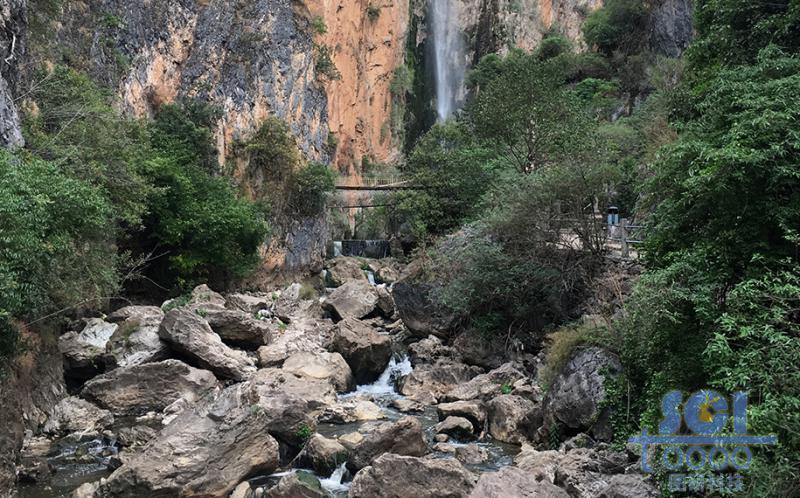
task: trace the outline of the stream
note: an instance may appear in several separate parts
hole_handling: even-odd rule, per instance
[[[102,438],[88,438],[81,440],[70,436],[53,444],[47,460],[53,472],[48,482],[20,483],[19,498],[69,498],[71,492],[83,483],[96,481],[111,474],[109,466],[119,451],[115,441]],[[412,365],[405,354],[396,354],[380,377],[374,383],[358,386],[354,391],[338,395],[340,399],[368,399],[382,408],[385,418],[378,421],[364,421],[345,424],[320,423],[316,432],[326,437],[335,438],[341,435],[358,431],[363,425],[397,420],[407,415],[393,408],[390,404],[395,400],[404,398],[396,390],[398,380],[412,371]],[[294,472],[302,472],[315,475],[328,495],[335,498],[346,498],[352,477],[343,463],[330,476],[320,476],[307,469],[285,469],[269,475],[257,476],[249,480],[256,496],[261,496],[269,488],[275,485],[281,477]],[[488,440],[471,443],[485,450],[488,458],[480,464],[464,464],[466,468],[478,473],[495,471],[502,467],[510,465],[519,447]],[[439,422],[435,407],[427,406],[424,412],[415,415],[422,423],[427,439],[433,450],[431,454],[432,458],[453,458],[452,452],[436,451],[434,426]],[[451,449],[469,445],[452,439],[447,442]]]

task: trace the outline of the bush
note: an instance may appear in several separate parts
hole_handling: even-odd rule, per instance
[[[26,155],[16,155],[0,149],[0,277],[0,366],[12,358],[17,348],[17,330],[12,318],[31,320],[58,309],[83,304],[96,306],[116,292],[119,283],[118,262],[114,240],[116,233],[113,210],[101,189],[85,181],[71,176],[66,168]]]
[[[319,16],[315,16],[311,21],[311,25],[313,30],[315,34],[321,35],[327,33],[327,28],[323,17]]]
[[[534,53],[535,57],[540,60],[547,60],[566,53],[570,53],[572,49],[571,42],[563,35],[555,33],[550,33],[544,37]]]
[[[325,45],[316,45],[315,48],[316,59],[315,66],[315,70],[317,74],[329,80],[337,80],[341,78],[341,76],[333,60],[330,48]]]
[[[625,54],[636,53],[642,49],[645,43],[647,22],[649,15],[644,3],[640,0],[608,0],[603,7],[591,13],[586,19],[583,25],[584,38],[589,45],[595,47],[604,54],[610,55],[617,50]]]
[[[295,213],[302,216],[315,216],[324,212],[328,199],[335,187],[335,173],[325,165],[311,162],[295,173],[291,181],[289,203],[291,210]]]

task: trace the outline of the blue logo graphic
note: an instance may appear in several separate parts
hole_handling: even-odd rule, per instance
[[[776,435],[759,436],[747,434],[747,393],[739,391],[732,394],[729,404],[727,397],[713,390],[702,390],[692,394],[684,403],[681,391],[670,391],[662,398],[661,409],[663,419],[659,425],[659,435],[649,435],[646,429],[639,435],[629,439],[630,443],[641,445],[641,469],[649,474],[653,472],[649,458],[648,447],[657,445],[664,446],[661,456],[661,461],[665,468],[671,471],[707,472],[720,472],[730,468],[736,471],[747,469],[752,462],[751,446],[777,444]],[[740,486],[741,476],[711,477],[700,475],[687,477],[691,479],[706,479],[701,485],[708,487],[715,483],[714,479],[737,478]],[[673,474],[670,478],[670,489],[674,482],[677,487],[673,490],[685,490],[678,481],[685,485],[683,474]],[[732,432],[722,435],[728,427],[732,427]]]

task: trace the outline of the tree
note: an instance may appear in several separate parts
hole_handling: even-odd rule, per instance
[[[505,61],[498,75],[484,84],[479,95],[466,109],[472,128],[477,136],[497,145],[519,172],[528,173],[555,164],[569,156],[578,160],[588,151],[586,139],[591,123],[584,108],[574,94],[564,87],[564,73],[556,64],[541,63],[533,57],[518,55]]]

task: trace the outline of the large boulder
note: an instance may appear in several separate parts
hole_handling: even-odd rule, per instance
[[[337,324],[336,332],[331,345],[331,350],[340,353],[348,363],[353,373],[356,383],[365,384],[376,380],[385,369],[389,362],[392,354],[391,345],[391,339],[387,336],[378,334],[370,327],[356,319],[351,318],[343,320]]]
[[[286,394],[296,397],[305,401],[311,410],[320,410],[336,403],[337,399],[335,388],[329,379],[317,379],[300,375],[282,369],[266,368],[257,371],[250,379],[250,383],[258,387],[262,396],[276,396],[282,394]]]
[[[242,311],[253,316],[258,314],[258,312],[268,310],[271,308],[273,301],[269,295],[263,294],[235,293],[229,294],[225,297],[226,303],[226,307],[229,309]]]
[[[437,434],[445,434],[460,440],[468,440],[474,438],[473,430],[474,431],[473,424],[468,420],[462,417],[450,416],[435,425],[434,430]]]
[[[226,301],[222,295],[210,289],[205,283],[194,288],[186,305],[189,308],[194,310],[201,309],[209,310],[212,309],[221,309],[225,307]]]
[[[271,338],[271,329],[268,323],[256,318],[252,315],[239,310],[224,309],[207,311],[205,317],[212,330],[227,344],[245,349],[254,350],[270,342]]]
[[[451,401],[479,399],[490,399],[499,394],[503,391],[504,387],[511,388],[516,381],[526,378],[520,366],[511,362],[505,364],[498,368],[487,373],[478,375],[472,378],[467,382],[456,386],[444,395],[444,401]]]
[[[456,459],[426,459],[390,454],[385,454],[374,461],[371,466],[365,468],[356,474],[349,491],[349,498],[464,498],[469,496],[475,484],[475,476],[465,469]]]
[[[322,352],[300,352],[294,354],[285,360],[282,367],[283,370],[299,375],[315,379],[327,380],[333,384],[337,392],[345,392],[351,390],[354,386],[352,371],[340,353]]]
[[[392,318],[395,313],[395,307],[393,298],[389,290],[383,285],[375,287],[375,289],[378,295],[377,309],[383,317]]]
[[[113,473],[101,487],[97,495],[108,498],[141,496],[186,497],[226,497],[244,478],[257,473],[270,473],[277,468],[279,461],[279,444],[270,433],[273,423],[281,424],[286,412],[285,408],[279,409],[261,402],[258,396],[241,383],[228,388],[216,401],[185,412],[169,425],[149,444]]]
[[[318,475],[329,476],[338,467],[347,460],[348,450],[339,442],[335,440],[327,438],[319,434],[314,434],[307,442],[300,454],[295,458],[294,462],[295,466],[309,468],[313,469]]]
[[[435,285],[424,280],[421,265],[412,263],[401,278],[393,284],[392,291],[395,306],[406,327],[414,337],[424,338],[430,335],[447,338],[460,320],[460,316],[433,297]]]
[[[273,333],[273,339],[270,344],[259,348],[257,352],[260,367],[280,367],[286,359],[297,352],[322,352],[328,348],[334,335],[334,324],[329,320],[305,317],[300,319],[293,320],[286,326],[279,327]]]
[[[79,332],[71,331],[59,337],[58,346],[63,358],[65,376],[83,380],[90,378],[105,369],[103,359],[109,341],[118,328],[118,324],[110,323],[98,318],[93,318],[88,320],[84,328]]]
[[[610,407],[603,407],[606,393],[604,383],[607,376],[614,377],[622,371],[621,363],[615,355],[599,347],[583,347],[576,350],[553,382],[544,399],[543,405],[544,425],[539,438],[548,437],[553,426],[573,432],[587,432],[598,440],[610,440],[613,435],[609,421]]]
[[[367,282],[366,272],[362,268],[362,264],[360,260],[353,258],[340,256],[334,259],[329,265],[327,269],[327,284],[331,287],[339,287],[351,281],[362,281]]]
[[[483,402],[475,399],[470,401],[460,401],[449,403],[444,403],[437,405],[437,414],[440,421],[452,416],[465,418],[471,422],[476,433],[481,433],[485,425],[487,416],[486,411],[486,407]]]
[[[191,367],[178,360],[171,359],[160,362],[137,365],[117,369],[94,378],[86,383],[81,392],[82,397],[118,415],[139,415],[152,411],[159,412],[175,401],[182,398],[193,403],[218,386],[217,380],[211,372]]]
[[[531,474],[515,467],[505,467],[496,472],[482,473],[469,498],[569,498],[570,496],[567,492],[547,481],[541,482],[533,478]]]
[[[77,432],[87,434],[98,433],[113,424],[114,418],[111,412],[100,408],[85,400],[75,397],[66,397],[53,407],[43,428],[43,432],[52,435],[64,435]]]
[[[360,441],[354,448],[349,448],[351,452],[347,466],[353,470],[361,469],[371,464],[374,459],[385,453],[393,453],[398,455],[417,456],[422,456],[428,453],[429,449],[425,439],[421,422],[415,417],[408,416],[400,419],[396,422],[387,422],[379,424]]]
[[[444,345],[438,337],[432,335],[408,346],[409,359],[414,366],[425,363],[432,364],[437,361],[446,359],[450,361],[459,362],[461,359],[459,354],[454,348]]]
[[[348,424],[358,422],[377,420],[387,418],[380,406],[371,401],[362,399],[349,399],[347,400],[340,400],[335,404],[325,408],[318,418],[320,422],[339,424]]]
[[[371,314],[375,310],[379,300],[379,296],[374,286],[366,281],[357,281],[353,280],[348,282],[332,291],[325,302],[325,307],[342,319],[350,318],[361,319]]]
[[[542,422],[541,409],[531,401],[522,397],[510,394],[498,396],[488,402],[488,429],[493,438],[500,441],[517,444],[533,439]]]
[[[199,367],[213,372],[218,378],[242,381],[251,375],[255,370],[252,360],[243,352],[234,350],[225,345],[204,319],[195,312],[179,308],[171,310],[167,313],[159,328],[159,337],[169,343],[172,349],[183,355]]]
[[[312,287],[297,283],[293,283],[281,292],[275,302],[273,309],[274,315],[286,323],[290,323],[295,320],[303,318],[320,319],[323,315],[323,310],[319,302],[316,290]]]
[[[318,478],[311,473],[301,470],[281,477],[277,485],[267,491],[266,498],[326,498],[328,495],[323,489]]]
[[[108,321],[119,325],[107,343],[104,361],[108,368],[124,367],[159,361],[168,358],[170,350],[168,345],[158,337],[158,328],[164,316],[163,310],[155,306],[126,306],[112,313],[107,317]]]
[[[417,401],[434,403],[439,399],[459,385],[466,383],[483,371],[479,368],[466,365],[462,363],[440,360],[433,364],[417,365],[411,373],[401,379],[399,386],[400,393]]]
[[[628,458],[624,453],[606,450],[578,448],[566,452],[560,451],[538,451],[526,444],[514,460],[517,466],[538,481],[553,483],[567,491],[569,495],[575,498],[593,498],[603,496],[610,497],[614,496],[625,497],[652,497],[659,495],[644,475],[631,474],[629,479],[625,473],[628,466]],[[629,493],[617,495],[613,493],[624,493],[622,485],[630,485]]]

